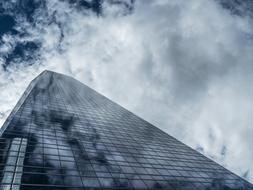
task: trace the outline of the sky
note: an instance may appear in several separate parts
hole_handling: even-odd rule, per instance
[[[237,1],[233,0],[106,0],[11,0],[9,1],[0,1],[0,124],[1,126],[31,80],[41,72],[46,69],[66,74],[72,76],[151,123],[239,175],[253,182],[253,152],[251,148],[253,141],[253,100],[253,74],[253,26],[252,22],[253,14],[253,2],[249,0]]]

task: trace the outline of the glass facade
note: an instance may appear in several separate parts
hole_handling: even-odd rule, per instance
[[[148,189],[185,190],[248,190],[253,189],[251,184],[167,134],[81,83],[70,77],[49,71],[45,71],[32,81],[1,129],[0,134],[0,178],[1,184],[0,189],[4,190],[15,189],[28,190],[32,189],[39,190],[57,189],[61,190],[94,189],[109,189],[144,190]]]

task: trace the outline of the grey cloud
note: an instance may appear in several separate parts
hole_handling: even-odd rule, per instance
[[[241,1],[235,0],[216,0],[217,2],[221,4],[221,6],[228,10],[233,14],[243,16],[253,16],[252,12],[253,10],[253,2],[250,0],[245,0]]]
[[[251,99],[253,94],[251,70],[253,58],[251,54],[253,46],[251,39],[253,32],[249,18],[233,15],[216,1],[198,0],[187,1],[181,0],[133,1],[105,1],[101,6],[103,13],[99,16],[89,9],[76,10],[76,5],[82,1],[70,4],[66,1],[49,0],[45,2],[46,9],[40,8],[34,10],[32,17],[36,24],[19,18],[17,29],[25,28],[28,38],[5,35],[5,45],[9,43],[11,47],[15,47],[20,42],[35,41],[42,44],[35,55],[36,59],[23,61],[17,60],[21,64],[10,64],[7,73],[3,69],[0,74],[1,81],[6,81],[1,87],[0,109],[4,111],[9,109],[13,106],[28,83],[35,75],[45,68],[72,75],[147,120],[193,147],[197,148],[206,154],[240,174],[249,169],[248,176],[252,181],[252,176],[250,172],[253,168],[251,161],[253,156],[250,150],[252,130],[250,127],[253,122],[251,117],[253,111]],[[1,47],[8,52],[16,51],[12,48]],[[18,92],[9,98],[8,94]],[[7,96],[9,100],[4,100]]]

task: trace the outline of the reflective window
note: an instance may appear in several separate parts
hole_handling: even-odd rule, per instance
[[[81,83],[70,77],[51,72],[42,72],[29,86],[0,131],[0,177],[2,189],[44,189],[63,189],[75,190],[84,188],[91,189],[174,189],[180,190],[185,189],[191,190],[196,189],[204,190],[211,189],[225,189],[229,190],[242,189],[252,189],[252,185],[239,177],[165,133]]]

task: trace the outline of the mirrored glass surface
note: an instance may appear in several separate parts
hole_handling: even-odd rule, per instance
[[[0,177],[2,189],[20,189],[24,190],[35,189],[67,189],[71,190],[82,189],[133,189],[196,190],[248,190],[253,189],[251,184],[167,134],[88,87],[73,78],[53,72],[45,71],[33,80],[8,118],[1,130],[0,149]]]

